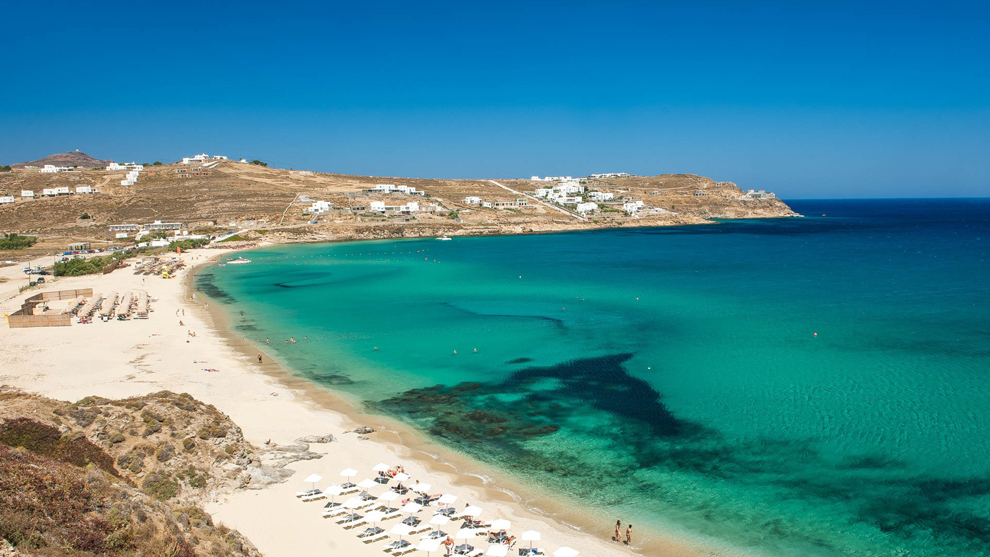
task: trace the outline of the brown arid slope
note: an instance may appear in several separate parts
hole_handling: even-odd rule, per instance
[[[111,161],[97,159],[77,150],[68,152],[55,154],[33,161],[18,163],[10,165],[13,168],[23,168],[27,166],[36,166],[40,168],[47,165],[63,166],[89,168],[101,168],[106,166]]]
[[[256,448],[245,442],[239,428],[213,407],[202,403],[187,395],[163,392],[118,401],[90,397],[71,404],[0,387],[0,537],[24,555],[259,555],[252,545],[238,533],[215,523],[200,505],[230,490],[258,487],[282,480],[287,474],[282,467],[288,462],[312,457],[305,446]]]
[[[157,220],[182,223],[187,229],[213,232],[219,229],[251,230],[246,237],[274,242],[327,241],[359,239],[461,235],[519,234],[599,228],[703,224],[719,218],[769,218],[797,216],[779,199],[744,199],[741,188],[695,175],[668,175],[591,180],[583,184],[590,190],[613,192],[615,199],[582,219],[574,210],[540,204],[530,194],[544,183],[521,180],[508,181],[417,179],[353,176],[267,168],[226,160],[207,169],[178,164],[147,167],[133,187],[119,185],[125,174],[93,170],[64,174],[47,174],[21,169],[0,175],[0,195],[14,195],[16,203],[0,205],[0,231],[39,235],[42,241],[32,250],[33,254],[59,252],[71,241],[114,243],[111,224],[141,224]],[[100,193],[21,200],[21,189],[41,193],[42,188],[92,186]],[[395,205],[418,201],[421,211],[412,215],[371,213],[367,208],[373,200]],[[403,184],[425,191],[426,195],[368,193],[378,183]],[[492,203],[527,199],[527,207],[486,208],[464,201],[470,195]],[[335,208],[315,219],[303,211],[315,201],[328,201]],[[651,209],[632,216],[621,210],[622,202],[640,200]],[[28,255],[5,253],[3,259]]]

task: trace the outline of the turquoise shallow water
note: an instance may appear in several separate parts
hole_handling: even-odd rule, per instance
[[[990,331],[989,200],[881,201],[806,201],[791,204],[805,219],[730,222],[714,226],[603,231],[556,235],[284,246],[250,252],[251,265],[212,267],[197,275],[198,288],[226,306],[236,330],[262,344],[268,336],[279,359],[311,379],[364,401],[371,409],[405,419],[450,446],[526,479],[537,488],[564,490],[601,512],[603,519],[660,527],[706,543],[724,543],[759,555],[900,555],[945,556],[990,554]]]

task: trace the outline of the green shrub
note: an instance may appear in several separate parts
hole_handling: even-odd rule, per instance
[[[37,242],[37,238],[33,236],[23,236],[13,233],[0,236],[0,250],[15,250],[24,249],[31,246]]]
[[[261,161],[257,159],[253,159],[255,160],[250,161],[250,164],[258,165],[259,166],[266,167],[269,165],[265,162]]]
[[[162,501],[173,498],[178,492],[178,484],[172,480],[170,476],[166,473],[160,472],[154,472],[147,475],[142,482],[141,489],[151,496]]]

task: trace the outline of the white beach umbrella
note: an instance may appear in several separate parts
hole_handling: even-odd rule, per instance
[[[380,485],[370,479],[364,479],[356,485],[364,489],[369,489]]]
[[[417,492],[422,494],[426,494],[432,486],[430,484],[418,482],[411,488],[412,491]]]
[[[464,511],[464,515],[472,517],[476,517],[482,513],[483,509],[479,507],[471,505],[467,507]]]
[[[455,539],[469,539],[475,537],[477,534],[476,530],[470,529],[460,528],[455,534]]]
[[[438,526],[438,527],[448,523],[450,521],[449,518],[443,515],[434,515],[429,522],[430,524]]]
[[[391,491],[387,491],[377,497],[378,500],[383,501],[393,501],[395,500],[400,496],[396,493]]]
[[[335,496],[340,495],[343,490],[343,488],[337,485],[331,485],[323,491],[323,495],[331,497],[331,506],[333,506]]]
[[[425,539],[417,545],[416,549],[420,551],[424,551],[428,554],[432,552],[437,550],[442,542],[442,540],[438,539]]]
[[[409,513],[411,515],[416,513],[420,511],[423,507],[423,506],[419,504],[414,502],[410,502],[405,505],[400,510],[405,513]]]
[[[573,549],[565,546],[559,549],[553,553],[553,557],[576,557],[579,553],[579,551]]]
[[[511,521],[504,519],[496,519],[491,524],[491,529],[496,530],[505,530],[511,527]]]
[[[403,523],[399,523],[392,527],[389,531],[389,533],[400,536],[400,542],[404,535],[409,535],[413,528]]]
[[[397,481],[402,482],[409,480],[411,476],[405,473],[399,473],[394,477]]]
[[[340,476],[347,478],[350,478],[357,475],[357,471],[351,468],[346,468],[340,472]]]
[[[356,508],[364,503],[364,500],[359,497],[352,497],[344,502],[342,506],[345,508],[352,509]]]
[[[508,552],[508,546],[500,544],[491,545],[486,553],[486,555],[494,557],[505,557]]]
[[[383,519],[385,513],[381,511],[372,511],[365,514],[365,519],[372,522],[374,524]]]
[[[387,464],[383,463],[379,463],[379,464],[372,468],[373,471],[383,473],[383,472],[387,472],[390,468]]]
[[[447,505],[453,504],[458,498],[456,495],[450,494],[445,494],[438,499],[439,503]]]
[[[530,530],[522,533],[520,538],[524,541],[530,541],[530,547],[532,550],[533,541],[538,541],[542,538],[540,532],[534,530]]]
[[[313,484],[313,488],[315,489],[315,484],[323,479],[323,477],[319,475],[314,473],[307,477],[304,481],[304,483],[309,483]]]

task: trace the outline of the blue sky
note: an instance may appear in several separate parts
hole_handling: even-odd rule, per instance
[[[819,3],[811,7],[797,2],[436,2],[421,6],[411,2],[208,2],[204,3],[22,2],[5,5],[0,44],[0,163],[7,164],[78,148],[100,158],[173,161],[200,151],[266,160],[275,166],[368,175],[432,177],[512,177],[618,171],[641,174],[694,173],[776,191],[784,197],[990,196],[990,7],[980,3],[906,2]]]

